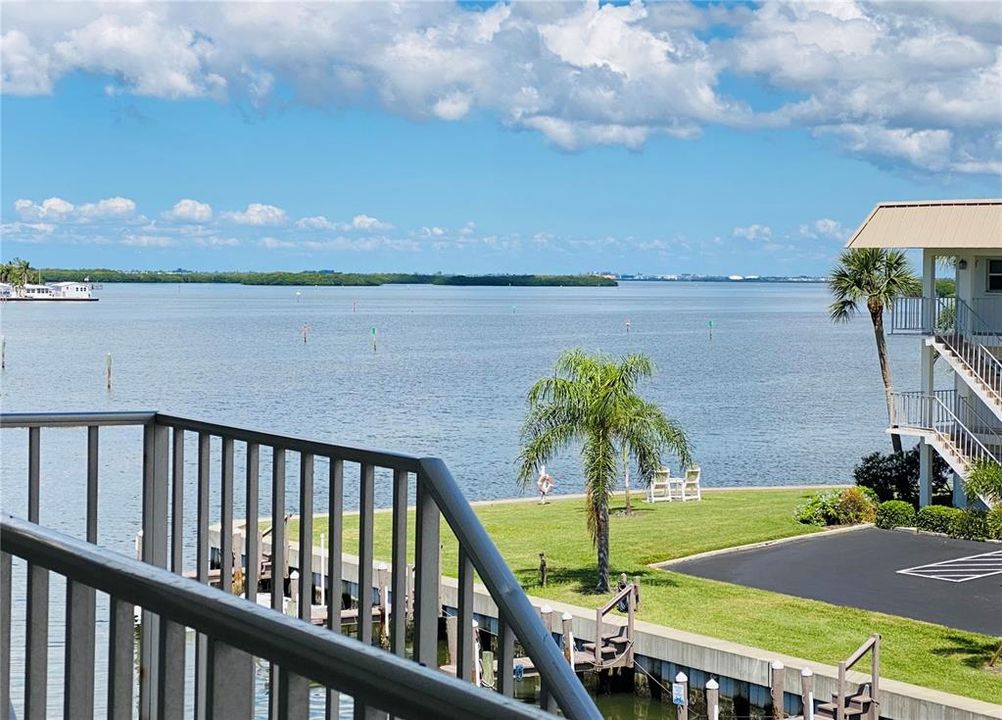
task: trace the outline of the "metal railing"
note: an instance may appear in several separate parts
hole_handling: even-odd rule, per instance
[[[958,398],[954,391],[944,390],[930,395],[922,392],[908,392],[894,393],[897,414],[898,428],[911,428],[933,432],[957,454],[961,463],[966,467],[978,460],[998,461],[995,455],[977,436],[961,416],[969,422],[974,418],[982,423],[982,416],[963,398]],[[998,434],[991,425],[985,424],[985,428]]]
[[[1002,339],[997,328],[983,319],[969,304],[956,297],[925,298],[921,297],[897,298],[891,306],[891,333],[914,332],[932,335],[959,359],[960,363],[992,393],[998,401],[1002,404],[1002,362],[996,354],[1002,347]]]
[[[538,716],[539,710],[507,700],[514,692],[513,647],[516,637],[539,671],[547,692],[567,718],[601,717],[441,460],[316,441],[151,412],[67,414],[0,414],[0,428],[27,428],[27,521],[4,519],[0,668],[0,709],[9,704],[11,553],[26,560],[24,719],[45,718],[48,696],[49,572],[67,576],[64,702],[74,718],[94,717],[95,588],[111,595],[108,671],[108,717],[133,717],[133,604],[141,608],[138,710],[141,718],[179,718],[185,709],[185,626],[196,630],[193,695],[196,717],[248,717],[254,689],[254,656],[269,661],[268,701],[270,718],[307,718],[309,711],[309,680],[326,686],[325,718],[339,717],[339,691],[354,697],[354,717],[385,717],[386,711],[402,717],[460,716],[479,699],[481,715]],[[285,517],[288,459],[297,468],[300,549],[312,548],[318,463],[328,470],[320,481],[327,497],[326,567],[320,573],[326,592],[326,630],[313,627],[314,571],[299,571],[297,621],[257,606],[259,534],[247,531],[244,548],[233,548],[235,484],[241,485],[247,529],[260,525],[261,462],[270,458],[270,518]],[[372,623],[358,622],[356,641],[341,636],[342,566],[346,469],[357,469],[358,523],[358,599],[363,603],[373,583],[376,476],[387,479],[392,500],[390,597],[401,602],[408,592],[408,494],[414,486],[414,603],[412,632],[408,633],[406,612],[390,612],[388,652],[374,647]],[[470,686],[468,694],[438,669],[440,524],[442,518],[458,540],[459,638],[472,639],[474,571],[488,590],[499,611],[497,694],[473,688],[473,642],[460,642],[455,675]],[[142,531],[142,563],[133,563],[95,544],[98,538],[101,429],[121,425],[142,427],[142,511],[135,528]],[[38,527],[41,492],[41,441],[43,428],[86,428],[86,538],[80,543]],[[272,522],[271,607],[279,612],[286,604],[285,522]],[[219,498],[219,589],[210,588],[210,491]],[[243,600],[232,595],[233,569],[245,556]],[[186,438],[196,440],[195,477],[186,482]],[[195,546],[194,569],[185,567],[186,546]],[[238,708],[221,715],[211,714],[222,702]],[[242,482],[234,483],[238,459],[244,470]],[[360,666],[375,674],[363,679]],[[195,519],[184,513],[194,503]],[[215,671],[225,667],[225,682]]]

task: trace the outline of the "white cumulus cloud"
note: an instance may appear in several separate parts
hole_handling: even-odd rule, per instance
[[[234,211],[223,213],[222,217],[226,220],[238,224],[256,226],[271,226],[284,224],[287,219],[286,211],[276,206],[258,203],[251,203],[242,211]]]
[[[55,13],[45,3],[4,3],[0,86],[5,94],[51,94],[60,78],[82,70],[108,79],[109,92],[176,98],[205,97],[234,100],[263,110],[285,87],[294,101],[314,106],[377,103],[387,110],[410,117],[459,121],[482,110],[509,127],[540,132],[556,146],[570,150],[604,143],[638,149],[653,136],[695,137],[709,124],[744,128],[798,126],[835,139],[846,152],[935,172],[994,173],[1002,161],[1002,153],[992,140],[1002,117],[1002,10],[998,3],[881,3],[877,2],[762,3],[753,7],[671,3],[513,3],[476,10],[450,3],[184,3],[72,4]],[[744,89],[744,82],[778,89],[784,98],[777,108],[755,109],[756,92]]]
[[[205,223],[211,221],[213,214],[212,208],[209,204],[196,201],[192,199],[182,199],[174,205],[172,209],[161,213],[161,217],[165,219],[178,222]]]

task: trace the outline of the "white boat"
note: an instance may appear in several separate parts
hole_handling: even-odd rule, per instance
[[[22,286],[16,286],[5,283],[0,283],[0,299],[7,301],[95,301],[99,299],[93,296],[93,285],[89,282],[51,282],[53,283],[38,284],[28,283]]]

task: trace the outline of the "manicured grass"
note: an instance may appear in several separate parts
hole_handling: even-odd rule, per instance
[[[874,631],[882,633],[882,674],[886,677],[991,702],[1002,703],[1002,677],[982,668],[1000,641],[983,635],[868,611],[859,610],[648,568],[648,564],[721,548],[804,534],[817,530],[792,520],[792,510],[812,493],[802,490],[732,491],[705,493],[702,503],[648,505],[636,501],[634,516],[613,515],[611,527],[611,567],[613,582],[620,572],[641,578],[643,603],[638,617],[642,620],[829,664],[838,664]],[[475,507],[478,515],[527,593],[590,608],[603,604],[605,596],[595,595],[595,553],[586,529],[583,500],[556,500],[543,507],[533,503],[501,502]],[[390,559],[390,514],[377,513],[375,525],[375,556]],[[455,539],[443,523],[443,572],[456,576],[457,554]],[[344,548],[351,553],[357,546],[357,516],[345,517]],[[550,570],[547,588],[538,585],[538,552],[545,552]],[[326,517],[315,519],[316,535],[327,531]],[[613,511],[623,508],[621,497],[613,502]]]

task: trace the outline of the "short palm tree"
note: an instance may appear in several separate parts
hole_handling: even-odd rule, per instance
[[[896,298],[915,295],[921,293],[921,284],[910,268],[903,251],[878,248],[854,248],[843,251],[838,264],[832,272],[828,282],[833,298],[829,311],[831,319],[836,322],[846,322],[859,312],[858,303],[865,302],[873,325],[889,420],[892,427],[897,424],[893,396],[893,389],[883,326],[883,312],[886,307],[890,307]],[[901,453],[902,447],[900,435],[891,433],[893,451]]]
[[[969,470],[965,483],[965,488],[968,499],[972,502],[979,498],[991,507],[1002,505],[1002,467],[996,462],[986,459],[975,461]]]
[[[539,468],[572,442],[580,442],[585,481],[587,525],[597,550],[598,572],[597,591],[609,591],[609,501],[616,482],[619,458],[635,460],[640,480],[648,484],[660,465],[663,452],[673,452],[684,465],[692,461],[689,444],[681,427],[664,415],[660,408],[644,400],[637,392],[638,381],[654,374],[654,364],[646,355],[632,354],[618,362],[604,355],[589,355],[581,350],[569,350],[561,354],[556,363],[554,375],[535,382],[528,395],[529,410],[522,428],[522,448],[519,459],[519,481],[523,488],[529,483]]]

